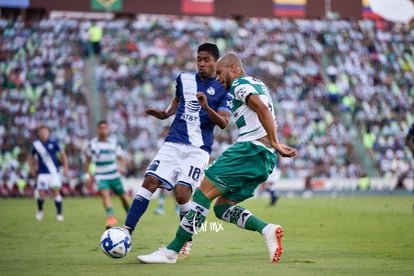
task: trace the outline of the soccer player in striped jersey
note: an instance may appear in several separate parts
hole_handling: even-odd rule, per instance
[[[199,46],[197,52],[197,66],[198,72],[180,73],[176,80],[176,91],[175,96],[166,110],[147,109],[146,113],[162,120],[166,119],[174,114],[175,116],[164,143],[146,170],[144,181],[142,185],[138,190],[132,203],[124,226],[132,233],[141,217],[145,213],[152,195],[159,188],[173,190],[178,205],[181,218],[187,213],[191,205],[190,200],[193,192],[203,178],[204,170],[208,164],[214,138],[213,134],[215,125],[223,129],[227,126],[231,113],[231,95],[216,79],[216,63],[219,57],[219,50],[215,44],[205,43]],[[188,257],[191,246],[191,239],[181,248],[180,257],[184,258]]]
[[[280,225],[268,223],[257,217],[248,210],[238,204],[254,195],[255,188],[266,180],[275,166],[277,158],[277,152],[284,157],[292,157],[296,155],[296,150],[279,142],[277,136],[274,110],[272,100],[266,85],[260,80],[246,75],[241,59],[235,53],[229,53],[220,58],[217,63],[217,78],[233,95],[233,103],[232,112],[235,118],[239,133],[236,143],[225,150],[212,164],[205,172],[205,176],[200,186],[195,192],[190,210],[181,221],[174,240],[166,247],[161,248],[151,254],[138,256],[138,260],[144,263],[175,263],[181,248],[185,243],[205,221],[212,201],[217,198],[214,208],[215,215],[224,221],[232,223],[243,229],[255,231],[263,235],[269,254],[270,262],[278,262],[282,253],[282,229]]]
[[[119,143],[113,138],[109,136],[109,127],[107,121],[101,121],[97,124],[98,128],[97,131],[98,135],[90,141],[85,154],[86,158],[84,166],[86,186],[90,186],[92,183],[89,169],[92,161],[95,165],[95,172],[94,177],[97,183],[98,189],[101,195],[103,201],[103,205],[106,211],[108,217],[106,223],[107,227],[111,227],[117,223],[117,220],[114,214],[113,205],[110,196],[110,189],[119,197],[126,212],[128,212],[130,201],[125,191],[120,177],[125,171],[125,162],[123,156],[123,151]]]
[[[29,169],[32,176],[37,176],[36,183],[36,193],[38,209],[36,215],[36,220],[42,220],[43,216],[43,208],[44,200],[47,195],[48,190],[51,189],[54,197],[57,214],[57,221],[63,221],[64,219],[62,212],[62,197],[60,191],[62,184],[59,173],[59,168],[61,164],[63,164],[64,174],[67,178],[69,175],[69,168],[66,154],[60,147],[56,140],[50,138],[50,129],[46,126],[43,125],[38,128],[38,135],[39,139],[33,141],[31,154],[28,161]],[[37,171],[36,168],[36,158],[37,160]]]
[[[411,166],[411,170],[414,171],[414,122],[413,122],[405,138],[405,143],[406,145],[410,150],[412,154]],[[414,186],[413,188],[413,194],[414,192]],[[414,209],[414,204],[413,206],[413,211]]]

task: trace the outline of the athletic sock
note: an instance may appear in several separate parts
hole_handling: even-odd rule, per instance
[[[191,207],[191,201],[188,202],[184,204],[178,204],[180,220],[182,220],[185,215],[187,214]]]
[[[57,212],[58,215],[62,214],[62,199],[61,195],[59,195],[55,197],[55,204]]]
[[[147,209],[150,200],[152,195],[152,192],[151,192],[142,186],[137,192],[133,201],[130,207],[126,218],[125,225],[130,231],[131,235],[133,232],[138,222]]]
[[[40,212],[44,211],[43,210],[44,199],[43,198],[39,198],[37,199],[37,203],[38,211]]]
[[[114,217],[114,211],[112,205],[111,207],[107,207],[106,209],[106,213],[108,217]]]
[[[188,202],[184,204],[178,204],[180,220],[181,221],[188,212],[190,210],[191,206],[191,201]],[[192,237],[191,236],[188,240],[188,241],[192,241]]]
[[[214,206],[215,215],[220,219],[224,221],[232,223],[236,225],[241,228],[261,233],[264,227],[268,224],[259,218],[255,216],[248,210],[240,206],[227,204],[222,205]]]
[[[176,237],[174,239],[166,248],[173,250],[178,253],[181,249],[185,242],[186,242],[195,234],[197,230],[202,224],[205,220],[208,214],[209,209],[211,202],[198,188],[194,194],[190,209],[181,221],[176,233]]]

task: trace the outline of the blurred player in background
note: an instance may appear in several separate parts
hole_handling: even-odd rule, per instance
[[[154,210],[154,214],[159,215],[164,215],[165,211],[165,208],[166,198],[172,195],[171,191],[165,190],[167,189],[160,188],[160,190],[158,194],[158,200],[157,198],[158,204],[158,205],[156,209]],[[175,206],[175,212],[178,214],[180,214],[179,208],[177,204]]]
[[[173,190],[178,205],[181,218],[187,213],[191,205],[190,201],[192,193],[202,180],[204,169],[208,164],[214,137],[213,138],[215,124],[223,129],[227,126],[231,112],[231,96],[216,79],[216,63],[219,57],[219,50],[215,44],[205,43],[198,47],[197,54],[197,73],[181,73],[176,80],[176,93],[169,106],[166,110],[147,109],[146,113],[162,120],[176,114],[164,143],[147,169],[143,183],[137,192],[133,201],[124,226],[132,233],[141,217],[145,212],[153,193],[159,188]],[[184,258],[188,257],[191,247],[191,240],[183,244],[180,257]]]
[[[412,153],[412,157],[413,157],[411,161],[411,170],[413,173],[414,167],[414,124],[413,122],[405,138],[405,142],[407,146],[411,151]],[[413,194],[414,192],[414,186],[413,188]],[[414,205],[413,208],[414,210]]]
[[[130,201],[124,189],[120,176],[125,173],[125,162],[123,156],[123,150],[117,141],[113,138],[109,137],[109,127],[107,121],[100,121],[97,125],[98,136],[90,140],[88,147],[85,154],[86,158],[84,166],[85,176],[84,178],[87,186],[92,185],[92,178],[89,169],[92,161],[95,165],[95,170],[94,177],[97,183],[98,189],[102,198],[104,207],[108,216],[106,223],[107,227],[110,227],[118,223],[115,216],[110,192],[112,190],[117,195],[118,195],[126,212],[128,212]]]
[[[64,219],[62,212],[62,197],[60,191],[62,183],[59,173],[59,168],[62,163],[65,177],[69,177],[69,169],[66,153],[61,149],[56,140],[50,138],[50,129],[46,126],[43,125],[38,128],[38,135],[39,139],[33,141],[31,155],[29,155],[28,162],[30,173],[33,177],[36,177],[36,187],[37,207],[36,220],[42,220],[43,216],[43,208],[44,200],[47,196],[50,188],[53,194],[54,199],[57,212],[57,221],[63,221]]]
[[[230,53],[217,60],[217,78],[233,95],[232,111],[235,118],[239,133],[236,143],[228,148],[206,169],[204,178],[199,188],[195,191],[190,210],[181,221],[174,240],[167,247],[163,247],[151,254],[138,256],[138,260],[144,263],[176,263],[180,250],[185,243],[205,221],[212,201],[217,198],[214,208],[214,212],[217,218],[234,224],[241,228],[261,233],[265,239],[271,262],[278,262],[282,252],[282,226],[268,223],[255,216],[248,210],[237,204],[253,196],[257,186],[266,181],[276,164],[277,152],[284,157],[292,157],[296,155],[296,150],[278,142],[273,104],[269,91],[263,82],[246,74],[241,59],[235,53]]]
[[[269,206],[274,206],[277,202],[279,196],[276,189],[277,182],[280,180],[281,176],[281,171],[278,165],[278,159],[272,172],[269,176],[267,180],[261,185],[263,185],[263,189],[269,193],[270,197],[270,201]]]

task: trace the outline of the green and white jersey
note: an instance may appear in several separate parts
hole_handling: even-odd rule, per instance
[[[233,96],[233,102],[232,112],[235,118],[237,127],[239,131],[239,135],[237,139],[237,142],[253,141],[258,139],[267,135],[265,130],[258,118],[257,113],[248,107],[246,100],[250,95],[254,94],[258,95],[262,101],[269,109],[274,119],[275,117],[273,103],[269,91],[265,84],[260,80],[250,76],[245,75],[235,80],[234,80],[230,89]]]
[[[109,180],[121,177],[118,171],[117,158],[123,155],[122,149],[115,139],[109,138],[105,141],[99,141],[98,138],[93,138],[89,143],[86,153],[86,156],[90,157],[95,164],[95,177],[97,181],[102,180]]]

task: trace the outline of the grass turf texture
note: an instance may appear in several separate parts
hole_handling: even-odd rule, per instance
[[[160,216],[152,214],[157,205],[154,200],[138,226],[133,238],[133,246],[131,251],[124,259],[111,259],[103,254],[99,246],[99,239],[104,230],[105,215],[99,198],[64,198],[65,222],[56,221],[53,200],[48,199],[45,204],[45,213],[43,221],[35,221],[35,201],[31,199],[0,199],[0,242],[1,246],[0,275],[181,275],[185,274],[198,275],[253,275],[254,273],[264,275],[276,274],[281,275],[414,275],[414,217],[412,196],[392,196],[358,197],[325,197],[281,199],[275,208],[266,207],[268,199],[250,199],[242,205],[263,219],[283,225],[284,231],[284,252],[278,265],[269,263],[264,241],[260,234],[240,229],[233,225],[222,222],[215,218],[212,211],[207,218],[206,231],[195,236],[190,258],[173,265],[159,265],[139,264],[135,257],[140,254],[147,254],[168,243],[174,235],[178,222],[172,199],[167,198],[166,215]],[[116,212],[121,225],[125,216],[118,199],[113,197]],[[216,227],[217,232],[209,228],[221,222],[223,229]]]

